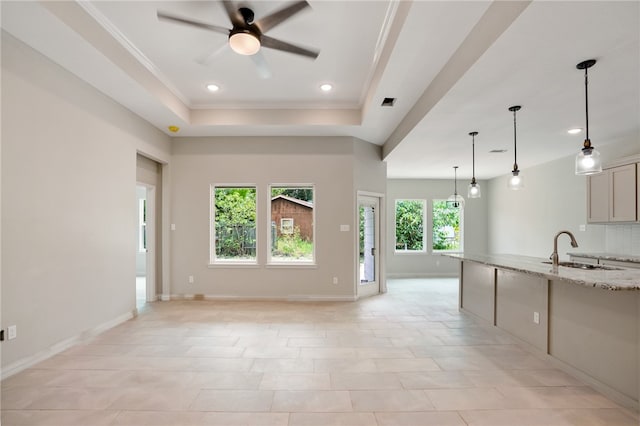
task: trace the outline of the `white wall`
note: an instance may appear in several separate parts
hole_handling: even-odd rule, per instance
[[[354,143],[359,143],[351,138],[289,137],[266,137],[222,138],[178,138],[174,140],[172,167],[172,221],[177,227],[172,233],[171,297],[187,297],[197,294],[212,297],[331,299],[348,299],[354,296],[355,245],[354,238],[355,222]],[[258,217],[257,245],[258,267],[209,267],[209,238],[210,188],[211,184],[257,184]],[[317,266],[292,268],[266,266],[269,214],[267,210],[269,184],[288,184],[315,184],[316,256]],[[340,232],[340,224],[349,224],[351,232]],[[338,277],[339,285],[332,284],[332,277]],[[194,284],[188,284],[188,276],[194,276]]]
[[[586,224],[586,177],[574,175],[574,157],[570,156],[534,167],[522,169],[521,175],[526,186],[518,192],[507,189],[508,174],[489,181],[489,244],[488,248],[491,253],[507,253],[547,258],[553,252],[553,237],[560,230],[568,230],[574,234],[579,245],[577,249],[571,248],[568,237],[560,236],[558,246],[561,259],[568,259],[567,251],[592,252],[615,251],[614,246],[620,245],[625,246],[618,238],[632,238],[632,235],[638,235],[637,229],[638,225],[586,225],[586,231],[579,230],[581,224]],[[596,147],[601,153],[604,163],[626,156],[640,152],[639,138],[631,138],[627,141]],[[607,234],[622,226],[636,231],[608,239]]]
[[[17,325],[18,339],[2,342],[3,376],[24,366],[75,338],[130,317],[135,307],[135,268],[137,211],[136,200],[136,152],[140,151],[168,161],[170,153],[169,138],[133,114],[7,34],[2,33],[2,301],[2,326]]]
[[[432,199],[446,199],[453,193],[454,180],[389,179],[387,185],[387,243],[386,247],[387,261],[387,276],[392,277],[417,276],[454,276],[458,274],[459,262],[439,254],[433,254],[430,249],[432,240]],[[399,199],[420,199],[427,200],[427,229],[426,242],[428,251],[424,253],[395,253],[395,201]],[[482,191],[482,197],[478,199],[467,199],[466,194],[467,181],[458,181],[458,192],[466,199],[463,215],[463,248],[466,253],[484,253],[487,249],[487,200],[489,190],[485,181],[479,181]]]

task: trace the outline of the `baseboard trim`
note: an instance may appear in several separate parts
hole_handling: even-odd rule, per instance
[[[121,315],[111,320],[105,322],[97,326],[83,331],[76,335],[61,341],[33,355],[26,357],[4,367],[1,372],[0,379],[3,380],[24,370],[61,352],[73,346],[88,340],[116,326],[133,318],[137,315],[136,308],[132,311]]]
[[[218,301],[257,301],[302,302],[352,302],[356,300],[356,296],[336,296],[314,295],[299,295],[277,296],[248,296],[226,295],[213,295],[191,294],[171,294],[170,299],[173,300],[195,300]]]
[[[388,273],[386,277],[388,279],[393,279],[416,278],[457,278],[459,275],[458,271],[454,272],[448,273],[437,272],[439,273]]]
[[[166,294],[162,294],[160,297],[160,300],[163,301],[167,301],[171,300],[171,295]]]

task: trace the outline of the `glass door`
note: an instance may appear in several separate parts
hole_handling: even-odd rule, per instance
[[[359,253],[358,292],[358,297],[364,297],[376,294],[380,292],[378,274],[379,274],[378,259],[379,219],[379,198],[367,196],[358,196],[359,214]]]

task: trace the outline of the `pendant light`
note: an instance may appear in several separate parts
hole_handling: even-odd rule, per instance
[[[454,193],[450,196],[448,197],[447,202],[448,205],[455,208],[459,208],[464,206],[464,198],[460,195],[457,192],[457,170],[458,166],[454,166]]]
[[[468,198],[481,198],[481,190],[479,185],[476,181],[475,174],[475,137],[479,132],[475,131],[468,134],[472,137],[472,178],[471,182],[468,187]]]
[[[524,187],[522,180],[522,177],[519,175],[520,173],[517,162],[517,147],[516,116],[516,112],[520,110],[522,106],[513,106],[509,107],[509,111],[513,111],[514,121],[514,163],[511,177],[508,182],[508,187],[513,190],[518,190]]]
[[[575,162],[575,175],[587,175],[596,174],[602,172],[602,166],[600,157],[600,153],[591,146],[591,142],[589,138],[588,103],[588,68],[592,67],[597,62],[593,58],[582,62],[576,65],[576,68],[581,70],[584,69],[585,73],[584,83],[585,85],[585,104],[586,126],[586,136],[581,151],[576,155]]]

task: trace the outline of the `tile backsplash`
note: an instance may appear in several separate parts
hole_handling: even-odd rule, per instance
[[[640,224],[609,224],[604,226],[606,227],[606,252],[611,253],[635,255],[640,255]]]

